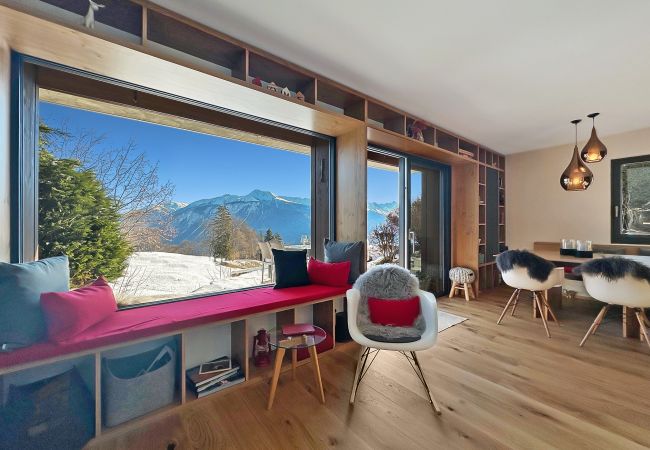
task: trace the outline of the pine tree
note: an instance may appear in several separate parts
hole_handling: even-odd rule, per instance
[[[126,261],[131,252],[131,248],[121,232],[118,209],[114,201],[109,198],[105,190],[92,171],[81,169],[79,161],[72,159],[57,159],[47,149],[47,128],[41,130],[44,137],[40,141],[39,164],[39,250],[41,258],[65,254],[69,257],[71,281],[72,286],[80,286],[101,275],[113,280],[121,276],[126,266]]]
[[[210,224],[210,247],[211,255],[215,260],[220,259],[231,259],[234,251],[234,225],[232,217],[226,206],[220,204]]]
[[[271,228],[267,229],[265,234],[264,237],[264,242],[269,242],[274,239],[274,235],[271,229],[269,229]]]

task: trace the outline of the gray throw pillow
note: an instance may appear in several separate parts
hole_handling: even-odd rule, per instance
[[[362,270],[361,265],[363,257],[363,248],[364,244],[362,241],[352,242],[340,242],[329,240],[327,237],[324,241],[324,246],[325,262],[339,262],[350,261],[351,263],[349,279],[348,280],[350,284],[354,283],[360,275]]]
[[[27,263],[16,264],[0,263],[0,345],[4,346],[5,350],[27,346],[46,338],[46,325],[40,305],[40,294],[47,292],[65,292],[69,290],[69,265],[67,256],[60,256]]]

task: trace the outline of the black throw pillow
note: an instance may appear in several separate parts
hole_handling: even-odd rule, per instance
[[[350,261],[351,263],[349,278],[349,283],[354,284],[361,272],[361,266],[363,255],[363,248],[364,244],[362,241],[352,242],[339,242],[330,240],[326,238],[324,241],[325,262],[339,262]]]
[[[276,278],[274,289],[302,286],[310,284],[307,269],[307,250],[296,251],[272,249],[274,259]]]

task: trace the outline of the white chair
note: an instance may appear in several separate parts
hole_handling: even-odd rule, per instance
[[[268,267],[269,277],[270,281],[273,282],[275,278],[274,261],[272,250],[272,248],[269,242],[263,241],[265,242],[257,242],[261,253],[262,271],[262,279],[261,283],[264,284],[264,278],[266,267]]]
[[[624,276],[616,279],[609,279],[601,274],[585,273],[583,270],[582,275],[585,287],[590,296],[597,300],[606,303],[602,308],[579,345],[582,347],[590,336],[594,334],[611,305],[618,305],[634,309],[636,318],[639,323],[642,335],[650,348],[650,343],[646,327],[650,326],[650,322],[645,313],[644,308],[650,308],[650,282],[644,279],[635,278],[630,273]]]
[[[350,398],[350,404],[354,403],[357,390],[360,383],[380,350],[398,351],[406,357],[424,387],[430,403],[437,415],[442,412],[432,396],[415,351],[430,349],[436,343],[438,331],[438,316],[436,300],[433,294],[420,290],[418,292],[420,303],[421,313],[424,319],[425,327],[424,331],[419,339],[413,342],[403,343],[378,341],[368,338],[360,331],[357,321],[359,306],[362,297],[360,291],[356,289],[349,289],[347,293],[348,326],[350,335],[354,341],[362,346],[359,355]],[[372,354],[372,360],[368,361]]]
[[[529,268],[536,264],[546,265],[551,263],[537,256],[524,251],[510,250],[499,255],[497,261],[504,283],[515,289],[503,310],[497,322],[497,325],[501,323],[509,307],[512,302],[512,307],[511,316],[514,316],[519,297],[522,290],[529,291],[532,293],[534,303],[533,308],[537,308],[540,314],[547,336],[551,337],[544,308],[546,308],[551,316],[559,326],[559,322],[547,299],[546,291],[551,288],[562,284],[564,277],[564,270],[562,267],[556,268],[552,268],[545,281],[541,281],[532,277],[529,273]],[[514,254],[524,255],[524,257],[515,259],[515,261],[526,261],[526,263],[520,262],[512,264],[504,264],[504,259],[508,258],[507,253]]]

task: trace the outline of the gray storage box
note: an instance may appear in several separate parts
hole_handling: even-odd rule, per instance
[[[140,416],[172,403],[174,399],[176,380],[176,354],[171,343],[156,349],[135,355],[121,358],[104,358],[102,366],[102,401],[104,425],[110,427]]]

